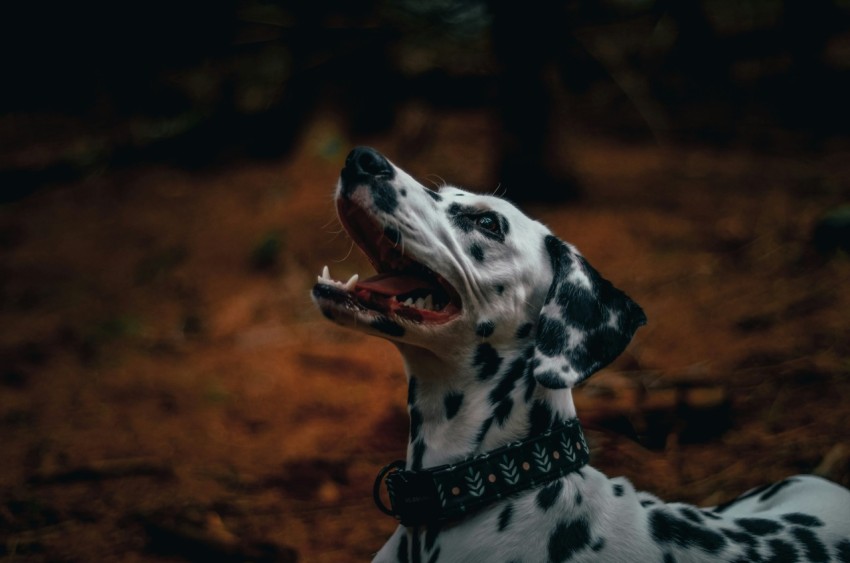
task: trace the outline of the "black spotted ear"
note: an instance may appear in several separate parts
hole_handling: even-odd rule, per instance
[[[599,275],[582,256],[569,245],[550,235],[545,238],[545,247],[551,259],[554,276],[537,324],[534,360],[534,376],[541,385],[555,389],[573,387],[614,360],[626,347],[637,329],[646,323],[646,316],[640,307],[625,294]]]

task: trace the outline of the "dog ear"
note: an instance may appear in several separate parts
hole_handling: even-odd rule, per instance
[[[573,247],[550,235],[545,238],[545,247],[551,259],[553,279],[537,324],[534,360],[534,376],[543,387],[559,389],[573,387],[614,360],[626,347],[637,329],[646,323],[646,317],[641,308],[625,294],[599,275]]]

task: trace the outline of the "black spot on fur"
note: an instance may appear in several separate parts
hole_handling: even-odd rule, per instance
[[[790,523],[810,527],[819,527],[824,525],[820,519],[811,515],[800,513],[790,513],[782,516],[782,519]]]
[[[665,553],[663,557],[663,563],[676,563],[676,561],[674,557],[669,553]]]
[[[836,556],[840,563],[850,563],[850,539],[842,540],[835,545],[836,551]]]
[[[478,444],[482,443],[493,422],[493,417],[488,417],[482,424],[481,429],[480,427],[476,440]]]
[[[596,295],[583,286],[579,286],[567,281],[559,286],[557,297],[558,304],[562,306],[562,310],[565,318],[582,330],[590,330],[599,326],[603,321],[603,311],[599,300]]]
[[[407,192],[406,189],[402,188],[399,191],[399,192],[402,197],[406,197],[407,196]]]
[[[539,350],[548,357],[553,357],[562,353],[565,345],[565,336],[566,328],[563,322],[543,315],[541,315],[537,331],[536,343]]]
[[[413,456],[410,469],[414,470],[418,470],[422,469],[423,465],[423,459],[426,447],[426,446],[423,440],[420,440],[414,443],[413,450]]]
[[[371,322],[370,325],[374,329],[391,336],[400,337],[404,335],[405,331],[403,327],[386,317],[380,316]]]
[[[566,380],[561,377],[558,373],[551,370],[536,373],[536,378],[542,386],[551,389],[560,389],[568,386]]]
[[[720,520],[723,518],[722,517],[709,510],[701,510],[702,515],[708,518],[715,520]]]
[[[714,512],[720,513],[726,510],[730,507],[744,500],[760,494],[771,486],[769,483],[768,485],[764,485],[751,490],[728,502],[721,504],[714,508]]]
[[[686,518],[697,524],[704,524],[704,519],[698,510],[691,507],[680,507],[679,510],[680,514]]]
[[[498,217],[500,224],[501,228],[501,232],[503,236],[503,238],[508,234],[510,229],[510,225],[508,221],[505,217],[498,213]]]
[[[536,503],[542,510],[546,511],[554,505],[563,490],[563,481],[559,479],[543,487],[536,496]]]
[[[477,262],[483,262],[485,258],[484,252],[480,245],[473,243],[469,248],[470,253]]]
[[[750,533],[742,531],[721,528],[720,531],[729,539],[735,543],[750,546],[754,546],[758,544],[758,539]]]
[[[758,554],[758,549],[762,548],[761,539],[745,532],[721,529],[724,535],[730,539],[743,547],[748,558],[747,561],[762,561],[762,557]]]
[[[682,547],[696,547],[710,553],[716,553],[724,547],[727,542],[724,536],[714,530],[696,525],[686,520],[679,519],[670,512],[663,509],[653,509],[650,513],[649,519],[653,538],[658,542],[673,543]]]
[[[573,557],[576,553],[588,547],[590,542],[590,533],[588,524],[582,519],[569,523],[563,521],[558,523],[549,538],[548,547],[548,552],[550,560],[556,563],[561,563],[566,561]]]
[[[409,382],[408,386],[407,405],[412,406],[415,402],[417,393],[418,381],[415,377],[411,376]]]
[[[410,437],[411,441],[416,440],[419,436],[421,429],[423,418],[420,410],[413,406],[410,410]]]
[[[518,328],[516,334],[516,339],[523,339],[529,336],[533,327],[533,323],[525,323]]]
[[[550,258],[553,269],[557,274],[565,259],[570,260],[569,254],[566,251],[562,242],[558,238],[553,235],[547,235],[544,239],[544,248]]]
[[[384,236],[393,244],[397,246],[401,244],[402,240],[402,236],[400,232],[396,229],[390,226],[385,226],[383,230]]]
[[[476,326],[476,335],[480,337],[484,338],[488,337],[492,335],[495,329],[495,322],[487,320],[480,323]]]
[[[408,540],[406,534],[401,536],[397,552],[397,556],[399,563],[409,563],[408,546]]]
[[[789,478],[769,486],[759,498],[759,502],[764,502],[771,498],[783,489],[788,486],[798,481],[794,478]]]
[[[747,547],[744,556],[739,559],[738,563],[760,563],[764,561],[763,557],[755,547]]]
[[[541,401],[535,401],[532,406],[529,416],[530,422],[530,436],[537,436],[541,434],[551,426],[553,421],[553,413],[547,404]]]
[[[474,227],[473,220],[469,217],[476,212],[475,208],[456,203],[452,203],[447,209],[447,213],[451,220],[454,226],[463,232],[468,233],[472,231]]]
[[[791,533],[795,538],[805,549],[807,560],[813,563],[826,563],[830,559],[825,546],[815,534],[810,529],[801,527],[795,527],[791,529]]]
[[[426,529],[425,540],[425,546],[428,551],[432,550],[435,544],[437,538],[441,529],[441,526],[438,522],[433,524],[429,524]]]
[[[478,380],[485,380],[495,375],[501,365],[502,359],[491,345],[487,343],[482,343],[477,347],[473,363],[474,366],[479,367]]]
[[[795,563],[799,562],[797,550],[794,545],[781,539],[775,538],[768,541],[768,546],[771,548],[772,552],[768,558],[764,559],[765,563]]]
[[[503,531],[510,525],[513,513],[513,503],[508,503],[500,513],[498,517],[498,531]]]
[[[513,408],[513,401],[510,397],[506,397],[494,408],[493,416],[499,426],[503,426],[507,420]]]
[[[577,506],[581,505],[583,501],[583,498],[580,492],[576,492],[574,500],[574,504]]]
[[[491,392],[489,396],[489,400],[491,404],[496,404],[504,400],[514,388],[516,383],[524,374],[527,362],[525,358],[521,356],[513,361],[497,386]]]
[[[381,178],[375,178],[370,184],[370,189],[374,205],[380,210],[388,214],[392,214],[396,209],[398,205],[397,193],[394,187],[388,181]]]
[[[762,518],[741,518],[734,520],[735,524],[736,524],[747,531],[756,535],[767,535],[775,533],[783,529],[782,524],[776,521]]]
[[[418,529],[414,529],[414,533],[411,536],[411,547],[412,563],[421,563],[422,548],[421,545],[421,536]]]
[[[624,488],[623,485],[619,484],[614,484],[613,487],[613,492],[614,496],[619,497],[623,496],[624,492]]]
[[[648,507],[657,504],[655,501],[649,499],[645,499],[640,501],[640,505],[643,507]]]
[[[623,333],[608,326],[603,326],[595,330],[587,333],[584,339],[583,346],[578,346],[571,350],[567,355],[568,360],[577,372],[587,374],[594,372],[598,367],[611,360],[626,346],[627,340]]]
[[[456,415],[464,399],[464,394],[456,391],[451,391],[445,395],[444,402],[446,418],[450,420]]]
[[[524,399],[526,403],[530,401],[538,384],[533,372],[538,364],[538,362],[532,359],[528,364],[526,371],[524,375],[525,387]]]
[[[504,293],[505,287],[505,286],[501,284],[497,284],[495,287],[495,290],[498,295],[502,295]]]
[[[442,202],[443,199],[441,195],[435,191],[426,188],[425,193],[435,201],[438,202]]]

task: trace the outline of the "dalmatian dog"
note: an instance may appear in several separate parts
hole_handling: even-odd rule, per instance
[[[410,432],[403,474],[416,477],[432,468],[454,468],[518,444],[531,443],[566,425],[578,428],[571,389],[621,354],[645,318],[640,306],[600,276],[577,250],[504,199],[445,186],[429,190],[372,148],[360,147],[348,155],[336,189],[336,210],[345,229],[378,272],[371,278],[334,281],[326,267],[311,294],[322,314],[336,323],[393,341],[402,355],[407,373]],[[682,562],[850,562],[850,491],[816,476],[797,476],[753,490],[724,505],[710,508],[663,502],[649,493],[636,491],[626,478],[609,478],[586,464],[551,480],[540,481],[448,518],[419,518],[415,510],[374,557],[375,562]],[[523,470],[508,461],[488,476],[494,484]],[[489,486],[470,472],[465,476],[473,492]],[[579,449],[584,441],[561,442]]]

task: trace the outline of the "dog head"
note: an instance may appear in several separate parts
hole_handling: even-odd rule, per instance
[[[346,283],[333,281],[326,268],[311,292],[322,313],[334,322],[446,356],[471,348],[486,339],[495,346],[526,350],[529,339],[534,341],[534,373],[540,383],[549,388],[571,387],[611,362],[626,347],[636,329],[646,321],[643,313],[633,301],[602,278],[572,246],[557,239],[545,226],[523,214],[509,202],[498,197],[476,194],[445,185],[438,192],[422,185],[375,150],[362,147],[350,152],[340,176],[336,192],[337,213],[345,229],[377,271],[377,275],[361,281],[356,275]]]

